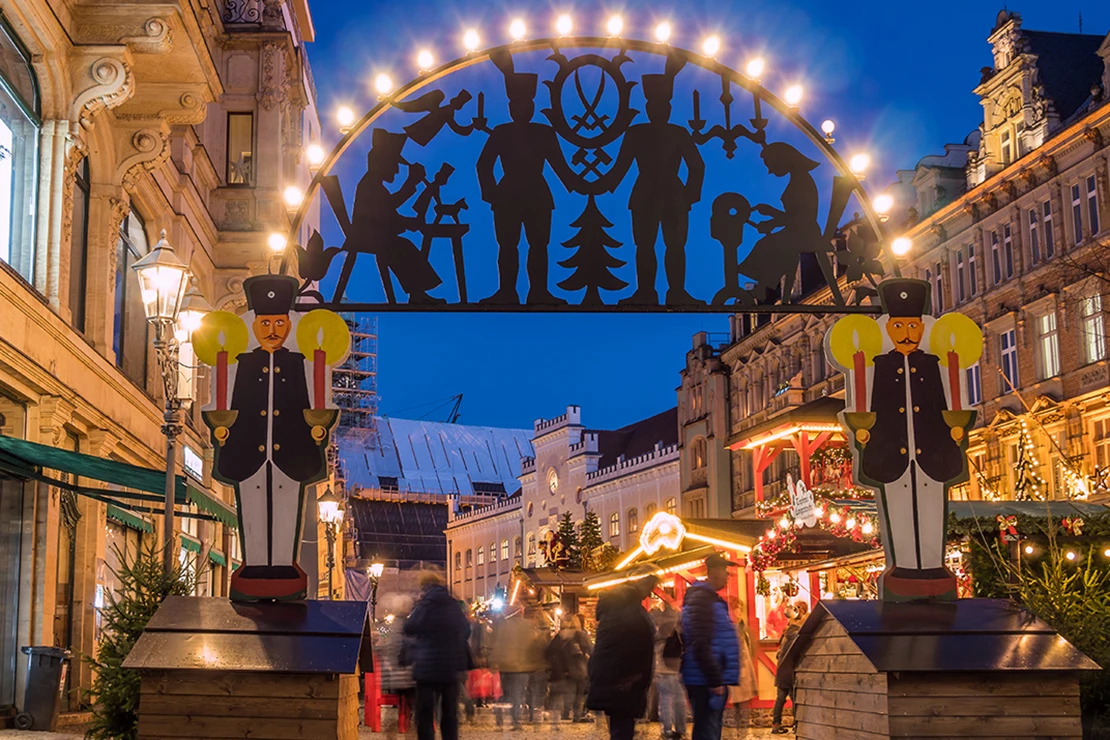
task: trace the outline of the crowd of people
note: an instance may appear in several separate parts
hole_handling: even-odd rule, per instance
[[[436,723],[444,740],[458,740],[459,706],[472,721],[479,705],[491,704],[497,726],[519,731],[525,722],[593,722],[595,716],[605,715],[611,740],[633,740],[637,720],[647,716],[653,687],[663,740],[686,740],[688,712],[692,717],[691,740],[721,740],[726,706],[735,707],[737,728],[750,726],[748,707],[757,694],[754,650],[743,619],[734,623],[728,604],[720,594],[736,564],[715,553],[705,559],[706,578],[690,585],[680,610],[663,599],[661,609],[646,610],[644,604],[659,583],[654,570],[646,566],[631,570],[627,581],[605,592],[596,603],[596,633],[592,640],[580,614],[561,616],[556,629],[539,604],[529,603],[490,622],[469,617],[465,604],[455,600],[436,573],[423,573],[420,596],[411,608],[402,602],[397,617],[376,648],[383,691],[401,695],[415,714],[418,740],[434,740]],[[786,734],[781,715],[787,698],[794,699],[792,673],[784,669],[777,674],[772,734]],[[778,646],[780,664],[808,615],[808,606],[802,600],[787,607],[788,624]]]

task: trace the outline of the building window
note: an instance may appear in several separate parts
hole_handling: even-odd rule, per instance
[[[980,368],[979,364],[977,363],[966,369],[967,401],[967,405],[972,406],[980,404],[982,400],[982,390]]]
[[[485,566],[485,552],[484,547],[477,547],[477,566]]]
[[[964,259],[964,251],[961,249],[956,252],[956,287],[957,303],[963,303],[966,299],[967,295],[966,290],[966,273]]]
[[[497,558],[497,553],[496,542],[490,542],[489,547],[489,557],[490,563],[496,562]]]
[[[1073,227],[1074,244],[1079,244],[1083,238],[1081,193],[1079,184],[1074,184],[1071,189],[1072,203]]]
[[[523,555],[522,538],[518,536],[514,538],[514,557],[519,558]]]
[[[1011,329],[1000,334],[1000,341],[1002,372],[1007,382],[1003,384],[1000,395],[1008,393],[1013,389],[1018,388],[1018,362],[1016,340],[1016,329]]]
[[[1060,374],[1059,339],[1058,335],[1056,313],[1052,312],[1041,316],[1037,319],[1039,338],[1038,342],[1039,352],[1039,368],[1040,380],[1044,380]]]
[[[31,56],[11,31],[4,18],[0,16],[0,260],[11,266],[29,283],[34,283],[36,198],[38,190],[38,153],[40,118],[40,104],[37,79],[31,64]]]
[[[1098,468],[1105,469],[1110,465],[1110,419],[1101,419],[1094,422],[1093,427],[1093,441],[1095,453],[1095,461]]]
[[[991,259],[993,278],[994,284],[999,284],[1002,280],[1002,261],[999,237],[997,231],[993,230],[990,232],[991,250]]]
[[[1001,134],[1001,161],[1004,166],[1010,164],[1013,160],[1013,147],[1011,134],[1008,129]]]
[[[943,283],[942,262],[935,263],[932,303],[933,305],[933,314],[938,317],[944,310],[944,298]]]
[[[1106,343],[1104,321],[1101,304],[1101,296],[1098,292],[1081,300],[1081,309],[1084,353],[1085,365],[1106,358]]]
[[[654,503],[650,503],[645,506],[645,521],[650,521],[656,513],[657,509],[657,505]]]
[[[510,550],[509,541],[510,540],[506,539],[501,541],[501,561],[508,561],[510,557]]]
[[[117,242],[117,252],[115,282],[115,305],[113,335],[113,346],[116,364],[126,375],[141,386],[145,386],[147,368],[148,326],[137,275],[131,266],[149,251],[143,220],[132,210],[121,224]]]
[[[253,165],[253,113],[229,113],[227,121],[227,153],[226,180],[229,185],[253,185],[254,170]]]
[[[462,552],[455,552],[454,564],[455,570],[461,570],[462,566]]]
[[[1036,265],[1041,261],[1040,236],[1039,231],[1038,214],[1036,206],[1028,211],[1028,228],[1031,258],[1031,264]]]
[[[692,469],[697,470],[703,469],[706,465],[706,458],[707,444],[704,438],[699,437],[693,442],[691,450],[691,461]]]
[[[638,516],[638,510],[635,508],[630,508],[627,512],[627,525],[629,534],[634,534],[639,531]]]
[[[86,297],[87,287],[88,228],[88,214],[90,195],[90,179],[88,158],[86,156],[80,163],[75,174],[71,228],[69,302],[72,324],[76,330],[83,333],[85,329]]]
[[[968,293],[971,298],[977,295],[977,277],[975,244],[969,244],[967,248],[968,256]]]
[[[473,552],[470,548],[465,551],[465,564],[466,568],[471,568],[473,564]]]
[[[1042,223],[1043,245],[1044,256],[1045,260],[1051,259],[1054,255],[1055,249],[1053,219],[1051,205],[1051,201],[1047,200],[1042,203]]]
[[[536,541],[536,537],[535,533],[529,533],[527,536],[527,563],[528,567],[534,567],[536,563],[536,556],[537,552]]]
[[[677,515],[677,500],[673,497],[669,497],[664,504],[664,508],[667,513],[671,515]]]
[[[1089,230],[1092,235],[1099,233],[1099,222],[1096,179],[1095,175],[1087,176],[1086,183],[1086,191],[1088,210]]]
[[[1013,245],[1011,226],[1008,223],[1003,226],[1003,247],[1004,269],[1005,279],[1013,278],[1014,270]]]
[[[609,516],[609,538],[618,537],[620,534],[620,527],[619,514],[615,512]]]

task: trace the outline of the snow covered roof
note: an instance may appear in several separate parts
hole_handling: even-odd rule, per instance
[[[366,447],[356,438],[338,440],[339,453],[344,464],[348,489],[354,487],[391,489],[400,492],[466,496],[478,494],[513,493],[520,488],[521,458],[535,455],[531,441],[533,430],[495,428],[381,417],[377,419],[377,445],[372,448]]]

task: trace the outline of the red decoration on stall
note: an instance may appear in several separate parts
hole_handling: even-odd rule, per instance
[[[1080,517],[1069,517],[1063,519],[1061,523],[1065,533],[1071,536],[1081,536],[1084,524],[1084,520]]]
[[[1013,515],[1004,515],[1000,514],[996,516],[996,520],[999,524],[1000,534],[1000,539],[1002,543],[1016,542],[1020,539],[1017,528],[1017,517]]]

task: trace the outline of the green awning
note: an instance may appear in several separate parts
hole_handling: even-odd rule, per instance
[[[151,523],[132,513],[113,504],[108,504],[107,509],[107,517],[123,525],[140,532],[152,533],[154,529]]]
[[[187,484],[187,492],[189,501],[197,506],[197,508],[215,518],[226,526],[237,529],[239,522],[235,508],[218,499],[214,494],[200,489],[191,484]]]
[[[198,539],[194,538],[190,535],[184,533],[180,533],[182,548],[189,552],[200,553],[202,548],[201,543]]]
[[[34,479],[96,497],[111,496],[156,502],[163,501],[165,490],[165,472],[35,443],[0,434],[0,471],[23,478]],[[86,488],[47,476],[42,472],[46,469],[59,471],[145,492],[144,494]],[[183,476],[177,476],[175,502],[184,505],[187,501],[186,482]]]
[[[236,571],[239,567],[241,567],[242,563],[240,562],[233,561],[232,568],[232,572]]]
[[[218,565],[226,567],[227,563],[226,558],[223,553],[213,548],[209,550],[208,557],[210,561]]]

